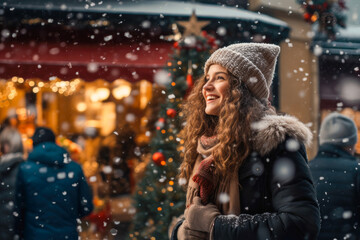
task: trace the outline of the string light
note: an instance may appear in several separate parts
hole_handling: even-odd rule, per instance
[[[0,108],[2,107],[6,107],[10,105],[9,101],[10,101],[16,97],[18,93],[17,94],[17,90],[15,86],[15,80],[17,81],[18,79],[13,78],[12,81],[0,80]]]
[[[63,81],[56,77],[51,78],[51,82],[44,82],[39,79],[25,79],[21,77],[15,76],[8,80],[4,79],[0,79],[0,108],[9,106],[9,101],[13,100],[18,94],[18,89],[29,89],[25,91],[30,91],[36,94],[40,92],[41,90],[46,91],[51,91],[55,93],[62,94],[66,96],[69,96],[76,92],[83,80],[77,78],[71,81]]]

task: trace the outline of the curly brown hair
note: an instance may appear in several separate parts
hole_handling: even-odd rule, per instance
[[[244,83],[231,74],[229,79],[230,85],[225,103],[218,116],[207,115],[205,112],[206,103],[202,93],[202,89],[206,81],[204,76],[197,81],[183,106],[182,110],[186,120],[186,124],[181,135],[184,139],[184,147],[185,149],[183,162],[180,167],[180,178],[185,178],[188,184],[198,154],[197,149],[198,139],[203,135],[208,136],[212,136],[216,134],[220,144],[215,147],[212,153],[214,158],[215,172],[215,179],[217,183],[220,180],[229,181],[233,173],[237,171],[251,150],[251,139],[252,135],[251,128],[252,123],[260,120],[266,114],[267,106],[266,102],[261,102],[253,96],[251,94]]]

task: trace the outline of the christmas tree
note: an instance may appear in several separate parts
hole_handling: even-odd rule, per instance
[[[173,29],[175,34],[167,38],[174,41],[174,50],[172,55],[165,68],[166,72],[166,76],[169,80],[164,91],[161,93],[166,94],[166,100],[161,106],[156,124],[156,129],[152,136],[151,145],[152,161],[147,165],[143,179],[137,185],[134,200],[134,206],[137,210],[134,218],[130,235],[130,239],[155,239],[157,240],[168,239],[168,229],[173,217],[177,217],[181,215],[185,208],[185,192],[182,188],[182,181],[177,181],[178,170],[181,162],[182,145],[182,141],[179,136],[183,123],[182,115],[179,111],[183,100],[193,84],[193,81],[203,74],[203,66],[206,60],[217,46],[215,39],[201,30],[209,22],[203,21],[197,21],[194,12],[189,21],[179,21],[178,24],[184,28],[184,34],[180,34],[176,26]]]

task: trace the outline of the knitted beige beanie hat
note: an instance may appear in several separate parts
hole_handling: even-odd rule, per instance
[[[268,98],[270,93],[270,88],[273,79],[277,58],[280,51],[280,47],[274,44],[254,43],[241,43],[237,44],[233,44],[215,51],[206,62],[204,70],[206,76],[209,68],[212,64],[219,64],[227,69],[231,73],[240,80],[244,82],[252,94],[259,99]]]
[[[320,145],[327,143],[333,144],[335,145],[344,147],[349,146],[354,146],[357,142],[358,138],[357,133],[357,127],[354,121],[348,117],[338,113],[334,112],[326,116],[321,125],[319,135],[319,139]]]

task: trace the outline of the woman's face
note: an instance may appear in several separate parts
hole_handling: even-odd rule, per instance
[[[213,64],[215,65],[211,65],[206,76],[205,77],[206,81],[203,87],[202,92],[204,98],[206,102],[205,113],[209,115],[214,115],[218,116],[228,94],[228,90],[230,86],[229,81],[230,76],[228,72],[225,68],[217,64]]]

